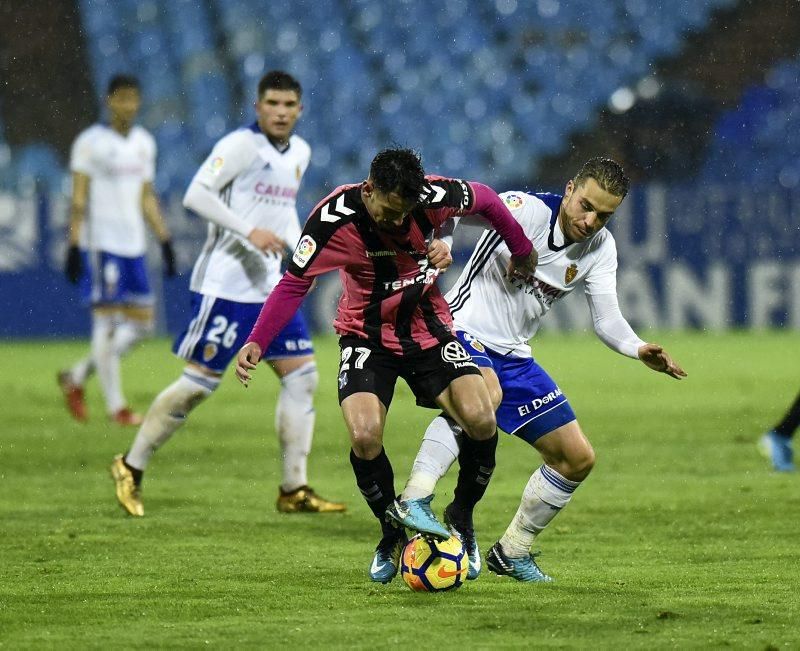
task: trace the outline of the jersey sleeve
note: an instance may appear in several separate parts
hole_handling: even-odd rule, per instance
[[[216,143],[210,154],[198,170],[193,180],[199,183],[210,190],[218,192],[227,185],[237,176],[249,167],[253,160],[259,154],[245,130],[241,130],[229,134]]]
[[[616,246],[613,238],[607,232],[607,237],[599,244],[602,248],[599,260],[591,269],[584,278],[584,290],[587,295],[592,296],[607,294],[616,294],[617,289],[616,284],[617,256]]]
[[[150,183],[154,182],[156,174],[157,146],[155,139],[149,132],[145,132],[148,144],[147,151],[147,156],[143,178],[146,183]]]
[[[469,184],[463,180],[431,175],[426,177],[426,183],[421,201],[428,217],[434,227],[438,227],[453,216],[466,214],[474,204],[474,194]]]
[[[80,173],[91,176],[95,173],[92,154],[92,144],[93,140],[91,132],[87,130],[81,133],[74,141],[71,149],[70,158],[70,171]]]
[[[298,278],[313,278],[332,270],[345,267],[354,257],[352,238],[346,237],[346,226],[351,223],[356,211],[347,205],[347,197],[346,193],[336,191],[315,208],[307,220],[287,267],[287,271]]]

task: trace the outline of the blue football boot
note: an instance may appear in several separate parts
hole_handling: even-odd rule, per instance
[[[430,505],[434,495],[430,495],[424,498],[402,500],[396,499],[386,510],[387,521],[392,520],[404,527],[442,541],[450,538],[451,534],[438,520],[432,511]]]
[[[477,579],[482,569],[482,565],[480,553],[477,543],[471,519],[459,517],[452,503],[444,510],[444,522],[453,536],[460,540],[468,557],[469,565],[467,576],[467,580],[473,580]]]
[[[781,472],[790,472],[795,470],[793,458],[792,438],[780,434],[772,430],[762,436],[759,442],[759,449],[764,457],[770,460],[775,470]]]
[[[391,582],[396,575],[400,565],[400,555],[404,546],[407,542],[406,537],[402,529],[398,529],[397,531],[383,536],[376,548],[369,572],[371,581],[386,584]]]
[[[550,582],[554,580],[551,577],[543,573],[534,560],[535,554],[531,554],[525,557],[513,558],[506,556],[499,542],[494,544],[486,556],[487,566],[489,570],[499,575],[504,575],[509,576],[521,582]]]

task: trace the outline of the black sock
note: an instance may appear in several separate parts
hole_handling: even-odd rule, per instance
[[[488,440],[480,441],[473,440],[467,436],[463,436],[459,457],[460,468],[451,511],[452,515],[462,521],[471,525],[473,511],[475,506],[482,498],[488,486],[495,464],[495,456],[498,439],[496,431],[494,436]]]
[[[140,486],[142,482],[143,476],[144,471],[139,469],[135,468],[128,464],[126,457],[123,457],[122,461],[126,467],[132,474],[135,486]]]
[[[774,429],[775,432],[786,437],[792,437],[795,431],[800,425],[800,396],[799,394],[783,419]]]
[[[350,459],[356,478],[357,484],[374,515],[379,519],[384,536],[396,533],[396,528],[385,521],[385,510],[395,500],[393,468],[383,448],[379,455],[371,460],[360,459],[351,449]]]

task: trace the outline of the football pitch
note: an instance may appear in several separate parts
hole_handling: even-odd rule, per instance
[[[800,646],[800,476],[774,474],[756,453],[755,440],[780,417],[800,388],[800,334],[791,331],[754,334],[650,334],[645,338],[662,343],[690,375],[680,383],[611,352],[591,335],[544,335],[536,342],[535,355],[565,391],[597,453],[596,469],[537,543],[541,568],[557,580],[549,585],[520,584],[487,572],[453,593],[413,594],[399,578],[387,586],[370,583],[366,572],[380,531],[357,489],[349,463],[347,435],[336,399],[336,339],[315,340],[321,375],[315,441],[309,467],[311,484],[324,496],[348,501],[349,511],[342,515],[281,515],[275,509],[279,471],[273,421],[277,382],[264,366],[247,391],[228,372],[218,394],[195,411],[185,427],[154,457],[144,482],[145,518],[128,518],[116,502],[107,468],[114,454],[125,451],[136,430],[107,424],[95,379],[87,388],[92,419],[84,426],[69,420],[55,382],[55,373],[85,351],[85,342],[0,342],[0,648],[190,647],[323,648],[577,648],[796,647]],[[477,539],[484,553],[503,533],[539,456],[525,444],[501,433],[497,469],[487,495],[476,512]],[[401,490],[423,432],[435,412],[417,408],[406,385],[399,382],[384,439]],[[181,370],[164,339],[141,346],[124,363],[125,388],[133,407],[142,410]],[[454,475],[440,483],[434,505],[439,514],[452,495]]]

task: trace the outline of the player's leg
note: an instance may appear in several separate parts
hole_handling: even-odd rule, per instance
[[[192,292],[191,301],[193,317],[187,328],[176,340],[172,351],[187,363],[181,376],[166,388],[154,399],[128,452],[115,458],[112,469],[119,501],[132,515],[143,515],[140,488],[143,474],[152,456],[186,421],[189,413],[215,391],[220,382],[222,374],[249,330],[241,329],[245,333],[237,339],[240,318],[250,324],[260,306],[246,306]]]
[[[765,456],[770,459],[775,470],[781,472],[790,472],[794,470],[792,439],[794,433],[800,425],[800,393],[780,422],[762,437],[759,446]]]
[[[549,577],[542,573],[531,556],[531,548],[537,537],[567,505],[575,491],[590,472],[594,463],[594,452],[576,420],[573,420],[536,440],[534,445],[541,454],[544,462],[531,476],[524,490],[521,502],[515,515],[503,536],[486,557],[490,568],[500,574],[508,574],[519,580],[528,581],[549,581]]]
[[[190,412],[213,393],[221,382],[221,375],[195,363],[188,363],[180,377],[157,395],[147,412],[130,448],[126,454],[115,457],[111,471],[116,483],[117,497],[120,503],[130,514],[140,516],[144,514],[141,498],[141,485],[144,473],[151,458],[157,449],[164,445],[181,426],[185,423]]]
[[[263,358],[279,378],[281,387],[276,406],[275,426],[281,447],[282,469],[282,479],[276,504],[278,510],[285,513],[304,512],[341,512],[347,510],[344,504],[328,500],[317,494],[309,485],[307,474],[307,461],[311,448],[315,421],[314,396],[318,383],[318,374],[311,340],[303,317],[298,313],[275,339],[264,354]]]
[[[358,487],[372,512],[380,523],[382,536],[375,550],[369,573],[373,582],[388,583],[393,579],[399,567],[399,555],[406,536],[403,531],[385,519],[386,508],[395,500],[394,474],[392,466],[383,446],[383,434],[387,412],[391,402],[398,372],[396,360],[388,353],[379,348],[370,346],[365,340],[353,337],[341,337],[340,342],[341,353],[338,378],[339,401],[351,441],[350,459]]]

